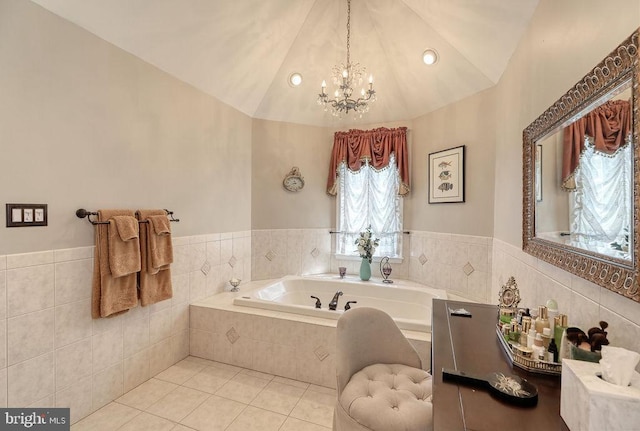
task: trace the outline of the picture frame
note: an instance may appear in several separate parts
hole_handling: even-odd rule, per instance
[[[456,203],[465,202],[465,145],[444,150],[428,154],[428,204],[447,203]]]
[[[535,152],[535,195],[537,203],[542,201],[542,145],[537,144]]]

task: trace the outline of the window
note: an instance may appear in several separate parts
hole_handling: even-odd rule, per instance
[[[402,238],[403,198],[399,194],[399,189],[401,182],[394,154],[392,152],[388,165],[380,169],[373,168],[367,159],[362,167],[357,171],[350,170],[345,162],[338,165],[337,210],[337,225],[339,233],[336,238],[336,254],[340,256],[359,256],[355,244],[360,233],[370,225],[375,236],[381,240],[374,256],[387,256],[394,258],[402,258]]]

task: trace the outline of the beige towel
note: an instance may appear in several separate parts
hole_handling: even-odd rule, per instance
[[[109,219],[108,236],[109,262],[111,273],[113,277],[119,277],[138,272],[141,270],[140,256],[139,227],[138,220],[132,216],[115,216]]]
[[[173,262],[172,242],[170,222],[166,215],[154,215],[147,218],[150,225],[148,240],[150,255],[150,268],[156,270],[167,269],[165,267]]]
[[[141,268],[139,279],[139,293],[142,307],[168,299],[172,297],[172,289],[170,267],[169,262],[154,269],[152,259],[153,253],[151,247],[151,237],[156,235],[156,248],[159,242],[170,248],[166,253],[159,253],[159,256],[166,256],[170,254],[172,262],[171,233],[162,232],[163,235],[158,236],[154,230],[155,228],[150,221],[147,223],[141,223],[140,228]],[[160,209],[158,210],[137,210],[136,215],[139,221],[144,221],[153,216],[163,216],[166,220],[166,212]],[[159,231],[164,230],[159,225]]]
[[[94,256],[94,264],[92,290],[92,318],[98,318],[111,316],[125,312],[137,305],[136,272],[120,277],[114,277],[110,270],[109,257],[109,230],[112,224],[100,224],[95,226],[96,238],[96,246]],[[115,216],[134,216],[133,210],[98,210],[98,221],[106,221]]]

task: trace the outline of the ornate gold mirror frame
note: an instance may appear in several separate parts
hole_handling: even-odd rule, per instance
[[[635,301],[640,302],[639,276],[640,246],[640,174],[639,113],[640,91],[639,82],[640,70],[638,49],[640,28],[623,42],[579,82],[527,127],[523,132],[523,250],[540,259]],[[538,141],[552,132],[572,122],[586,110],[592,108],[623,81],[631,79],[632,105],[633,184],[632,253],[632,260],[621,259],[536,237],[535,226],[536,210],[535,179],[535,148]]]

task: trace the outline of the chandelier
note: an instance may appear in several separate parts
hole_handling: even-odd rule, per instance
[[[368,89],[361,88],[359,97],[351,96],[354,92],[354,86],[361,86],[366,69],[358,63],[351,63],[350,54],[350,32],[351,0],[347,0],[347,52],[346,63],[334,66],[332,70],[332,79],[335,86],[337,87],[334,93],[334,97],[330,99],[326,92],[327,82],[323,80],[321,87],[321,92],[318,96],[318,104],[324,106],[324,111],[329,111],[335,116],[339,117],[352,111],[359,113],[360,117],[369,110],[369,103],[376,101],[376,93],[373,87],[373,79],[372,75],[369,76],[368,85]]]

